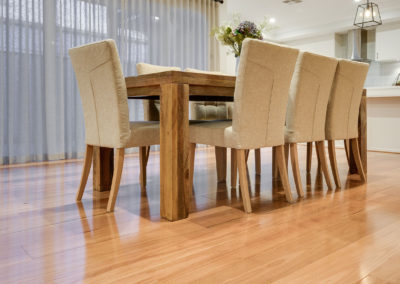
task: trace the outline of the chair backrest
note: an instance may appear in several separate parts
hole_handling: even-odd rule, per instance
[[[243,42],[235,90],[232,129],[235,140],[242,147],[260,147],[275,146],[284,144],[284,128],[288,96],[290,84],[296,61],[299,51],[296,49],[252,39],[247,39]]]
[[[285,142],[290,143],[321,141],[325,139],[325,123],[327,106],[338,61],[337,59],[329,57],[314,54],[307,52],[301,52],[297,60],[290,87],[289,95],[286,118]]]
[[[117,49],[114,40],[106,40],[70,49],[69,53],[75,73],[79,89],[83,107],[86,135],[86,143],[90,145],[94,145],[106,147],[120,148],[124,148],[130,136],[129,113],[127,98],[127,91]]]
[[[159,100],[143,100],[144,120],[149,121],[159,121],[159,118],[160,104]],[[155,65],[144,63],[137,63],[136,66],[137,71],[138,75],[144,75],[154,73],[169,71],[181,71],[181,67],[172,67]]]
[[[229,102],[202,101],[197,101],[195,102],[190,102],[191,119],[196,120],[223,120],[232,118],[232,113],[231,111],[233,103]],[[224,73],[216,71],[207,71],[196,69],[191,68],[187,68],[183,71],[189,72],[205,74],[220,75],[224,75]]]
[[[358,137],[358,121],[359,109],[363,88],[370,64],[351,61],[343,59],[339,61],[332,88],[330,99],[328,104],[325,129],[326,139],[330,140],[349,139]]]

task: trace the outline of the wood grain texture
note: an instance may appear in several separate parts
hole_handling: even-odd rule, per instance
[[[160,180],[161,216],[171,221],[179,220],[188,216],[188,211],[186,198],[188,198],[188,191],[190,190],[189,181],[189,142],[188,138],[189,122],[188,108],[189,100],[189,86],[186,84],[165,84],[161,86],[162,92],[161,98],[160,125]]]
[[[263,173],[260,185],[250,178],[249,189],[253,214],[245,214],[239,191],[216,182],[214,148],[197,148],[194,187],[189,218],[173,223],[163,220],[160,215],[159,154],[155,152],[149,157],[147,191],[141,191],[137,175],[140,167],[138,154],[126,154],[119,192],[114,213],[108,215],[105,210],[109,192],[96,192],[89,183],[80,203],[76,203],[74,199],[81,177],[83,160],[73,160],[9,166],[0,166],[0,283],[225,283],[336,283],[399,283],[400,240],[400,186],[398,180],[398,170],[400,166],[400,155],[369,152],[369,181],[363,185],[357,175],[349,175],[344,149],[336,148],[338,168],[342,181],[342,190],[327,191],[313,169],[306,198],[294,204],[287,204],[282,186],[273,182],[270,172],[272,152],[270,148],[261,148]],[[306,161],[306,146],[298,145],[299,161]],[[249,175],[254,176],[254,155],[249,155]],[[301,176],[306,175],[306,163],[300,163]],[[294,180],[290,176],[290,183],[294,191]]]
[[[114,150],[111,148],[109,148],[94,146],[93,153],[93,188],[97,191],[110,191],[111,187],[113,175],[114,159]]]
[[[84,158],[84,162],[80,184],[77,193],[76,198],[77,202],[81,200],[86,186],[92,163],[93,155],[93,146],[91,145],[86,145],[85,155]]]

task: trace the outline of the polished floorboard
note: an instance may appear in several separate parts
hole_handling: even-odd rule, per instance
[[[149,159],[147,188],[141,190],[139,180],[139,160],[135,154],[126,158],[119,194],[114,213],[106,214],[108,192],[93,192],[90,181],[80,204],[74,201],[79,182],[82,164],[81,160],[26,165],[0,168],[0,283],[248,283],[400,283],[400,155],[369,152],[368,183],[363,185],[357,175],[349,175],[344,150],[337,150],[342,189],[329,191],[316,169],[316,158],[314,153],[311,177],[306,175],[305,147],[299,147],[299,159],[303,185],[306,192],[305,198],[292,205],[287,203],[281,185],[271,180],[271,149],[262,149],[262,176],[257,178],[254,173],[254,154],[250,152],[249,169],[253,214],[244,214],[239,189],[231,189],[229,172],[226,185],[217,183],[213,148],[197,149],[196,156],[193,196],[191,202],[191,213],[188,219],[170,223],[159,218],[159,155],[152,152]],[[294,181],[289,165],[292,192],[296,196]]]

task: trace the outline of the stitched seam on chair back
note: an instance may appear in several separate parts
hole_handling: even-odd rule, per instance
[[[270,89],[271,96],[269,102],[268,110],[267,125],[265,134],[265,138],[264,140],[266,144],[268,141],[269,124],[271,111],[270,111],[273,98],[274,98],[274,95],[273,90],[274,92],[275,79],[273,78],[271,86],[271,91]]]
[[[345,137],[349,137],[350,121],[350,115],[353,104],[354,90],[354,86],[352,86],[352,89],[350,102],[348,110],[347,127],[347,136]]]
[[[99,145],[103,144],[101,143],[99,127],[99,123],[97,107],[96,99],[94,93],[93,83],[92,82],[91,75],[90,73],[89,77],[91,89],[92,96],[93,98],[94,106],[96,117],[96,124],[98,140]]]
[[[314,136],[315,124],[316,123],[315,119],[317,106],[320,98],[320,84],[318,84],[318,88],[317,93],[318,94],[315,101],[313,115],[313,121],[312,126],[313,124],[311,135],[312,140],[314,140]]]

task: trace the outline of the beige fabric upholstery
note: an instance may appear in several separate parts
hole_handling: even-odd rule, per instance
[[[147,125],[144,130],[139,131],[140,125],[130,125],[125,80],[121,67],[116,46],[113,40],[102,41],[70,49],[69,52],[70,56],[77,80],[82,102],[84,115],[86,136],[86,144],[114,148],[124,148],[128,145],[133,145],[136,133],[146,132],[149,136],[146,141],[146,144],[158,144],[157,136],[158,126],[150,127],[155,132],[150,135],[151,131]]]
[[[334,140],[349,139],[358,137],[358,122],[359,108],[364,84],[369,68],[369,64],[345,60],[340,60],[337,68],[327,109],[326,126],[326,140]]]
[[[190,102],[191,112],[191,119],[196,120],[217,120],[232,119],[232,114],[233,102],[222,102],[202,101],[197,102]],[[206,71],[190,68],[186,68],[184,72],[189,72],[206,74],[225,75],[221,72],[211,71]]]
[[[190,125],[190,142],[240,149],[249,149],[281,145],[284,145],[284,130],[287,102],[290,84],[298,53],[297,49],[251,39],[246,39],[243,44],[235,90],[233,117],[232,121],[198,123]]]
[[[286,143],[295,143],[304,142],[321,141],[325,139],[325,126],[326,110],[336,69],[338,61],[337,59],[318,55],[307,52],[301,52],[298,57],[290,88],[286,119],[285,140]]]
[[[160,104],[160,100],[143,100],[144,116],[144,120],[149,121],[159,121]],[[181,67],[173,67],[161,66],[144,63],[138,63],[136,66],[137,71],[138,75],[142,75],[161,72],[172,71],[181,71]]]

